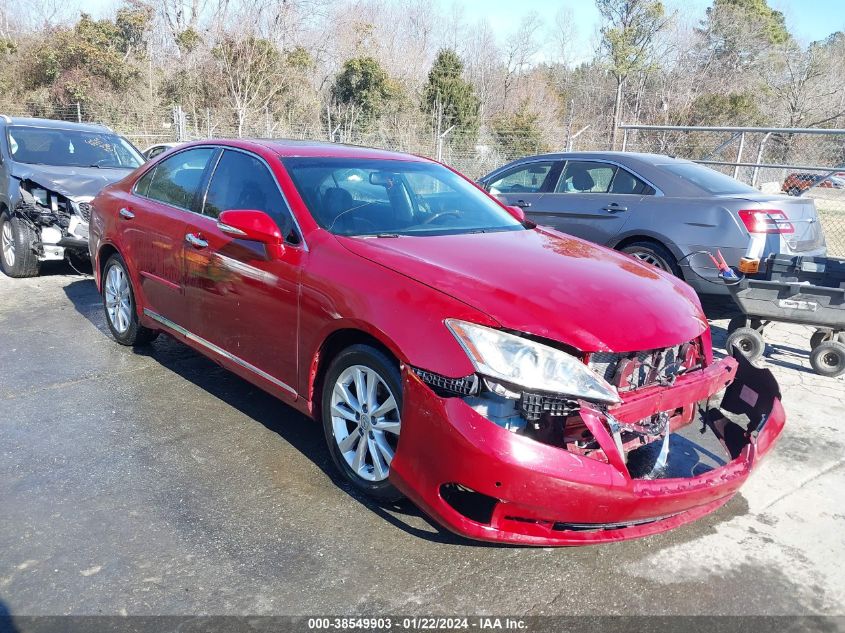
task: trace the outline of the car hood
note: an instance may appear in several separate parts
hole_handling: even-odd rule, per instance
[[[442,236],[383,238],[337,237],[339,241],[351,252],[448,294],[490,316],[506,328],[554,340],[584,351],[628,352],[663,348],[690,341],[701,335],[707,327],[698,299],[690,287],[674,277],[625,255],[545,228],[524,231]]]
[[[17,163],[12,168],[12,175],[20,180],[30,180],[43,187],[68,198],[95,197],[100,191],[104,187],[120,180],[134,170],[127,168],[103,168],[36,165]]]

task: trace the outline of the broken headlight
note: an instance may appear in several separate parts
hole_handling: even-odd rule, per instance
[[[34,187],[30,189],[30,192],[37,202],[42,206],[49,207],[50,205],[48,192],[42,188]]]
[[[490,328],[458,320],[448,319],[445,323],[467,353],[476,370],[482,375],[531,390],[559,393],[596,402],[609,403],[619,403],[620,399],[616,390],[576,357],[559,350],[525,338]]]

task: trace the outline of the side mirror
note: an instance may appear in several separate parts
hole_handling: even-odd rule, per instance
[[[234,238],[251,241],[259,242],[267,246],[268,254],[275,256],[280,256],[284,250],[284,237],[275,221],[265,212],[257,210],[228,210],[222,212],[218,218],[217,226],[220,231]]]
[[[523,208],[516,206],[507,206],[506,208],[509,213],[517,220],[521,223],[524,223],[526,220],[526,215]]]
[[[536,228],[537,224],[533,220],[528,219],[523,208],[518,206],[505,206],[506,210],[518,221],[526,228],[531,229]]]

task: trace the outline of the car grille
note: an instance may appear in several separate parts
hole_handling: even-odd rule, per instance
[[[78,203],[78,209],[81,216],[86,222],[90,222],[91,214],[91,207],[90,203],[84,202]]]
[[[628,353],[597,352],[590,355],[589,367],[609,383],[617,387],[620,391],[628,391],[658,384],[671,384],[677,375],[700,365],[701,361],[698,342],[691,342],[682,345],[656,350]]]

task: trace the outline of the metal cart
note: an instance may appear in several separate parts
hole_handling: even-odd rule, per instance
[[[742,277],[738,282],[728,284],[731,295],[743,314],[731,320],[728,329],[727,350],[735,346],[748,358],[752,360],[762,355],[765,349],[763,330],[770,322],[783,322],[800,324],[817,328],[810,340],[811,351],[810,362],[817,374],[834,377],[845,374],[845,259],[814,257],[791,257],[777,254],[764,261],[759,274]]]

